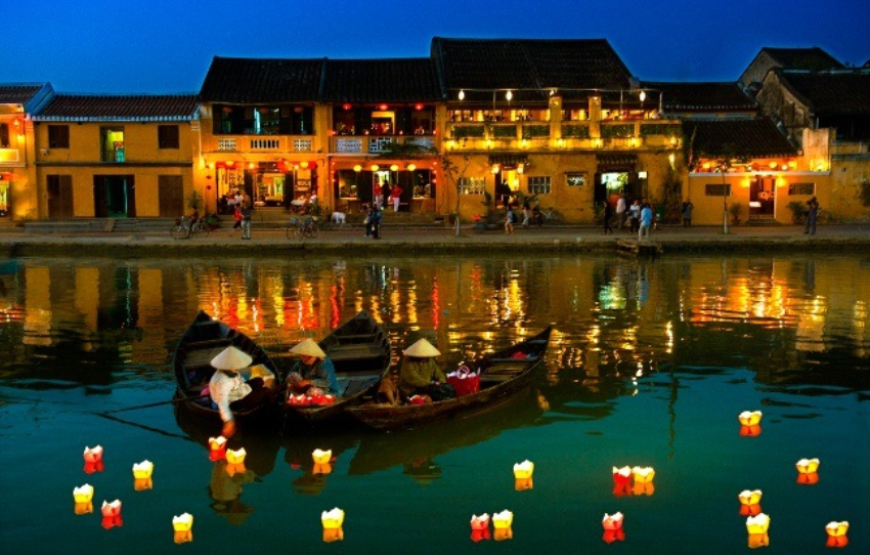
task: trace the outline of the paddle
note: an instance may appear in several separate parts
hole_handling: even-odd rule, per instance
[[[210,393],[206,392],[197,396],[189,397],[175,398],[167,401],[163,401],[147,404],[101,412],[96,414],[105,415],[148,408],[165,405],[178,404],[201,399],[208,397]]]

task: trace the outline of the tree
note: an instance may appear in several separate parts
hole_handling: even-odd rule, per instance
[[[463,162],[461,168],[459,164],[455,164],[450,156],[446,155],[442,155],[440,159],[442,169],[445,179],[451,182],[456,193],[455,222],[455,234],[459,237],[461,227],[459,214],[461,197],[459,183],[464,176],[470,164],[470,156],[467,154],[462,154],[462,158]]]

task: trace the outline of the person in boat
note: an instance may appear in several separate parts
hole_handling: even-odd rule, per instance
[[[254,408],[269,398],[271,391],[267,385],[265,379],[260,377],[245,381],[239,372],[251,365],[252,359],[248,354],[231,345],[211,360],[211,364],[216,370],[209,383],[209,391],[212,401],[216,404],[223,422],[222,435],[228,439],[236,433],[236,425],[232,410],[246,410]]]
[[[424,338],[419,340],[403,351],[404,357],[401,368],[399,386],[403,394],[409,398],[415,395],[427,397],[431,400],[436,401],[451,397],[452,386],[448,384],[444,373],[438,365],[436,359],[441,353]]]
[[[400,382],[400,374],[399,369],[394,367],[385,378],[381,380],[377,390],[376,399],[379,404],[383,404],[391,406],[399,406],[405,403],[407,400],[399,386]]]
[[[291,349],[290,353],[298,356],[299,358],[290,370],[287,379],[287,387],[288,393],[308,393],[309,395],[328,394],[338,395],[340,391],[337,381],[333,362],[319,346],[310,338],[302,341]]]

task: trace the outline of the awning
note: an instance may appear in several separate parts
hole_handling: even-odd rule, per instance
[[[516,166],[520,164],[528,165],[529,163],[528,156],[524,154],[493,154],[489,156],[489,165],[512,166]]]
[[[598,165],[615,166],[635,165],[637,162],[637,156],[633,154],[598,154],[596,157]]]

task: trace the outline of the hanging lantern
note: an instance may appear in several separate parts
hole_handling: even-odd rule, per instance
[[[376,164],[372,164],[370,168],[372,170],[370,171],[376,172],[379,170],[379,166]]]
[[[753,516],[749,516],[746,521],[746,526],[748,534],[748,547],[753,548],[764,547],[769,546],[769,537],[768,533],[770,521],[769,516],[763,513]]]
[[[632,475],[634,483],[632,494],[637,496],[644,495],[650,496],[654,494],[655,489],[653,481],[656,473],[652,467],[632,467]]]
[[[494,529],[494,541],[502,541],[512,539],[513,536],[512,531],[513,513],[507,509],[503,511],[492,515],[492,522]]]
[[[762,496],[762,490],[743,490],[738,496],[741,504],[740,515],[743,516],[755,516],[761,513],[760,503]]]
[[[343,529],[342,528],[345,515],[344,511],[338,508],[335,508],[330,511],[323,511],[321,517],[323,529],[323,541],[327,543],[331,543],[336,541],[340,541],[344,539]]]
[[[193,516],[186,512],[178,516],[173,516],[172,522],[174,533],[174,543],[179,544],[191,542],[193,541],[192,528],[194,520]]]
[[[106,530],[114,527],[119,527],[123,525],[123,521],[121,515],[122,504],[120,500],[117,499],[110,503],[104,501],[101,508],[102,518],[102,525]]]
[[[746,437],[754,437],[760,435],[761,431],[760,422],[762,418],[762,411],[743,411],[737,416],[741,424],[740,435]]]
[[[512,100],[513,96],[513,94],[511,90],[508,90],[505,95],[506,100],[509,102]]]
[[[415,171],[416,169],[416,165],[412,163],[410,164],[408,164],[407,169],[409,171]]]
[[[418,103],[414,105],[415,110],[417,111],[421,111],[423,108],[423,104]]]
[[[348,111],[352,108],[352,105],[348,103],[345,103],[343,105],[342,104],[343,110]]]
[[[476,543],[483,540],[488,540],[491,538],[490,529],[490,517],[488,513],[485,513],[479,516],[472,515],[470,524],[472,532],[471,539]]]
[[[227,439],[223,436],[218,436],[217,438],[209,437],[209,446],[210,450],[209,457],[210,461],[216,461],[226,459]]]
[[[849,528],[849,523],[846,521],[839,522],[833,521],[826,524],[826,531],[828,535],[826,547],[842,548],[848,545],[847,533]]]
[[[399,170],[399,166],[396,164],[392,164],[390,167],[390,171],[391,171],[395,172]]]
[[[612,467],[614,485],[613,492],[614,496],[619,497],[631,494],[631,485],[632,471],[631,467],[626,466],[621,468]]]
[[[524,462],[515,464],[513,468],[515,479],[515,491],[521,491],[533,489],[533,480],[534,464],[526,459]]]
[[[817,472],[820,462],[818,458],[811,459],[801,459],[795,464],[798,471],[797,483],[807,485],[813,485],[818,483],[819,477]]]
[[[464,90],[460,90],[458,94],[458,98],[460,101],[464,100],[466,95]]]
[[[358,164],[353,167],[353,170],[358,173],[362,171],[362,166]]]
[[[388,105],[386,104],[381,104],[377,107],[380,111],[384,111],[388,110]]]
[[[602,521],[602,525],[604,530],[603,539],[606,543],[610,544],[616,541],[624,541],[625,537],[623,527],[624,516],[620,511],[612,515],[605,513]]]

